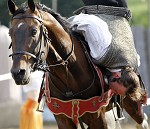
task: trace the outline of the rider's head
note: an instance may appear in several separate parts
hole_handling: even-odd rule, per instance
[[[143,99],[143,98],[146,94],[145,89],[144,91],[141,87],[140,81],[138,75],[134,72],[133,68],[129,67],[124,68],[121,72],[120,70],[120,75],[116,76],[116,73],[112,73],[112,77],[111,75],[109,82],[110,88],[114,90],[117,94],[123,95],[127,95],[131,97],[133,99],[131,100],[138,101],[146,101],[141,99]]]
[[[126,0],[82,0],[83,2],[86,6],[91,5],[102,5],[109,6],[122,7],[127,7],[127,5]]]

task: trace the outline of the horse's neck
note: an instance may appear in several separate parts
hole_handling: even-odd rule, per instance
[[[69,35],[64,29],[60,23],[50,14],[47,14],[47,16],[45,20],[44,19],[44,23],[50,33],[49,36],[51,38],[53,38],[52,45],[53,43],[55,47],[56,45],[58,49],[61,48],[62,52],[60,51],[62,53],[60,53],[63,57],[63,55],[67,55],[71,50],[71,44],[72,46],[71,40]],[[52,33],[52,37],[51,35]]]
[[[69,33],[67,32],[66,31],[62,26],[52,15],[48,14],[47,14],[44,21],[44,24],[47,28],[49,33],[49,37],[52,41],[51,42],[52,46],[50,48],[49,56],[50,54],[52,58],[49,59],[50,63],[54,64],[57,63],[62,60],[66,60],[66,59],[71,52],[73,53],[71,54],[69,59],[67,61],[71,62],[75,62],[76,58],[73,50],[72,49],[72,43]]]
[[[68,71],[67,72],[64,66],[63,66],[51,68],[61,79],[62,80],[66,80],[66,74],[68,74],[69,78],[69,82],[72,86],[80,88],[82,87],[79,86],[84,84],[84,86],[82,88],[85,89],[91,82],[93,78],[93,74],[91,72],[91,68],[89,68],[89,66],[83,52],[82,51],[81,45],[79,44],[76,38],[74,38],[75,50],[75,52],[73,52],[71,57],[68,59],[69,63],[67,67]],[[60,58],[65,59],[72,50],[72,42],[70,36],[64,29],[60,23],[54,18],[50,14],[49,19],[51,19],[44,22],[49,32],[49,37],[50,37],[52,41],[52,45],[56,51]],[[54,63],[52,60],[55,59],[57,59],[56,54],[56,53],[54,54],[54,52],[52,52],[48,55],[53,54],[53,59],[52,59],[52,55],[51,57],[48,57],[50,62],[50,63]],[[84,80],[83,78],[84,76]]]

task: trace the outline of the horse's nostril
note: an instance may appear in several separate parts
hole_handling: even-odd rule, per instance
[[[19,85],[24,85],[28,83],[30,82],[28,81],[30,81],[27,73],[25,69],[11,69],[12,76],[14,79],[16,84]]]
[[[21,75],[25,75],[25,69],[21,69],[15,70],[17,69],[12,69],[11,72],[13,76]]]
[[[25,75],[25,70],[23,69],[22,68],[19,72],[20,75]]]

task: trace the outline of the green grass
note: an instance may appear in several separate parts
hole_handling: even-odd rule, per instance
[[[135,25],[142,25],[146,27],[148,26],[148,0],[128,0],[129,9],[131,10],[132,14],[132,24]]]

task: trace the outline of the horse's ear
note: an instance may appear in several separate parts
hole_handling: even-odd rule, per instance
[[[8,6],[8,8],[12,15],[13,14],[14,14],[18,8],[12,0],[8,0],[8,4],[7,2]]]
[[[36,11],[35,10],[35,4],[33,0],[28,0],[28,5],[32,12]]]

